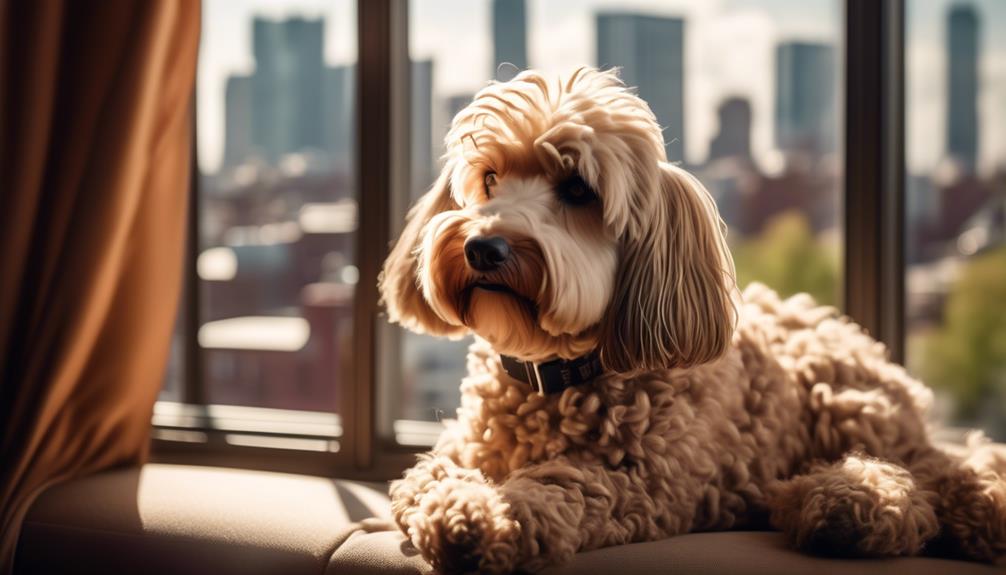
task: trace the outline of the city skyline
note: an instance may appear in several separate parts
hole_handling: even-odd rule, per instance
[[[330,60],[328,37],[346,25],[329,15],[255,13],[246,22],[253,65],[224,77],[227,170],[202,180],[197,267],[203,291],[200,336],[215,402],[306,409],[335,405],[343,377],[340,367],[353,348],[343,337],[350,320],[356,281],[357,179],[352,132],[355,62]],[[763,281],[788,294],[806,291],[826,304],[840,301],[842,232],[842,165],[834,147],[841,120],[837,81],[840,47],[830,40],[784,36],[768,45],[750,24],[753,14],[731,14],[718,24],[720,36],[734,43],[719,54],[740,54],[723,62],[715,54],[699,53],[713,74],[707,77],[688,69],[697,42],[711,29],[684,16],[602,9],[580,11],[594,26],[592,35],[578,45],[594,51],[591,63],[622,65],[624,77],[652,106],[665,131],[672,161],[681,157],[674,144],[702,152],[686,158],[686,166],[711,191],[729,228],[739,282]],[[975,173],[937,169],[927,175],[907,177],[906,325],[913,337],[942,325],[940,311],[951,294],[953,277],[943,272],[948,262],[962,270],[970,256],[1003,244],[1001,191],[1006,172],[996,178],[974,177]],[[939,118],[926,118],[936,149],[972,159],[988,132],[987,83],[976,71],[990,59],[980,30],[989,25],[962,11],[940,15],[939,28],[955,39],[940,53],[974,83],[943,74],[935,88],[956,95],[946,101],[945,117],[981,118],[981,122],[954,135]],[[458,403],[455,383],[463,369],[463,343],[447,343],[418,336],[396,336],[389,349],[400,351],[401,368],[387,377],[397,391],[385,406],[387,424],[395,418],[434,420]],[[452,91],[439,83],[441,78],[459,76],[449,60],[415,49],[410,52],[410,185],[413,199],[427,189],[436,172],[434,158],[446,126],[445,116],[466,104],[472,93]],[[710,78],[744,78],[740,70],[753,64],[771,89],[768,111],[762,94],[727,91],[728,96],[694,103],[688,95],[710,89]],[[534,7],[544,3],[507,0],[511,4],[532,7],[530,18],[514,18],[495,28],[504,39],[527,36],[530,63],[535,64]],[[786,169],[774,172],[759,164],[756,155],[764,152],[766,123],[772,149],[785,159]],[[494,46],[479,66],[493,67],[503,51],[494,35],[481,43]],[[267,333],[281,328],[286,335],[280,350]],[[754,48],[738,49],[738,37],[754,41]],[[412,35],[420,43],[429,30],[421,28]],[[909,143],[919,139],[909,118]],[[519,60],[522,46],[509,46],[510,53]],[[788,0],[759,0],[778,7]],[[716,122],[701,127],[708,112]],[[200,130],[208,116],[200,111]]]
[[[293,16],[279,19],[255,15],[252,20],[255,67],[251,74],[228,76],[226,89],[224,169],[255,158],[276,165],[283,154],[315,150],[331,169],[351,169],[351,122],[353,65],[331,67],[324,64],[322,39],[327,25],[325,15],[312,18]],[[682,161],[686,117],[683,100],[685,20],[643,14],[606,11],[595,14],[596,39],[595,60],[599,67],[620,67],[622,78],[649,102],[663,130],[670,161]],[[778,54],[793,52],[799,56],[776,60],[777,83],[776,130],[791,141],[780,150],[803,149],[797,137],[816,143],[810,149],[828,152],[834,149],[834,111],[827,94],[832,84],[829,74],[833,73],[830,45],[787,42],[777,47]],[[472,97],[469,93],[433,100],[433,60],[411,62],[411,188],[416,196],[432,181],[433,153],[441,130],[434,131],[432,118],[446,106],[448,119]],[[512,69],[500,65],[505,62],[524,62],[524,47],[514,40],[526,38],[522,0],[496,0],[493,5],[497,13],[509,8],[515,15],[493,25],[494,61],[500,73],[509,75]],[[750,135],[750,113],[742,130]],[[802,82],[799,78],[806,75],[814,81]],[[442,117],[437,127],[443,129],[446,123]],[[735,97],[724,102],[747,99]]]
[[[759,57],[733,62],[721,55],[732,51],[728,48],[689,55],[686,63],[687,159],[694,164],[706,159],[709,143],[718,131],[716,109],[726,99],[739,96],[750,100],[752,107],[752,154],[766,169],[778,164],[771,124],[774,103],[771,74],[763,74],[758,88],[745,86],[737,69],[772,66],[774,44],[765,45],[766,35],[820,40],[825,30],[838,28],[837,22],[809,23],[814,13],[828,14],[829,1],[823,0],[798,8],[789,0],[720,0],[703,5],[700,13],[683,9],[681,1],[629,3],[644,12],[671,16],[692,13],[688,23],[695,36],[710,38],[726,35],[734,41],[755,45]],[[204,32],[204,64],[200,68],[199,104],[200,108],[200,162],[206,172],[214,172],[223,161],[224,97],[227,75],[249,72],[255,67],[249,53],[241,54],[241,46],[250,51],[249,19],[253,13],[277,18],[316,13],[327,16],[324,52],[326,65],[344,64],[355,59],[355,4],[343,1],[302,0],[296,9],[256,0],[237,0],[224,3],[205,3],[206,11],[226,12],[230,24]],[[907,20],[910,43],[907,65],[908,160],[911,172],[934,170],[946,150],[944,130],[946,99],[944,77],[944,25],[951,0],[911,2]],[[484,37],[464,50],[454,50],[458,57],[485,59],[481,66],[484,76],[469,72],[463,74],[437,51],[447,40],[464,43],[464,33],[484,36],[491,10],[490,2],[465,2],[460,10],[450,2],[418,1],[410,3],[411,43],[413,59],[433,58],[436,62],[433,81],[435,101],[443,101],[466,91],[456,87],[463,83],[471,94],[487,80],[492,58],[492,43]],[[578,10],[569,10],[570,2],[527,2],[529,64],[543,68],[551,61],[579,52],[592,64],[593,31],[561,50],[545,49],[541,41],[541,19],[565,7],[569,19],[585,21],[589,29],[593,24],[592,8],[612,5],[600,1],[576,3]],[[984,124],[1006,122],[1006,38],[988,34],[981,37],[982,63],[978,109]],[[1006,157],[1006,134],[986,129],[980,134],[978,168],[986,171]],[[1006,7],[978,0],[968,3],[976,5],[983,20],[1006,22]],[[443,25],[432,22],[445,10],[453,10],[458,18],[452,23],[461,38],[443,38]],[[562,44],[570,34],[557,21],[555,33],[547,36]],[[472,18],[486,21],[482,26],[467,26]]]

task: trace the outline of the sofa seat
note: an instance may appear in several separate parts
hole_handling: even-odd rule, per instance
[[[56,486],[42,494],[30,511],[23,526],[15,562],[15,574],[116,573],[169,574],[196,573],[231,574],[429,574],[430,569],[399,532],[382,530],[390,515],[385,485],[285,474],[191,466],[149,464],[141,468],[114,470]],[[1004,573],[1001,567],[929,558],[882,560],[840,560],[811,557],[789,550],[780,534],[769,532],[731,532],[688,535],[657,542],[623,546],[579,554],[570,564],[547,571],[552,574],[596,573],[755,574],[808,573],[827,575],[890,573],[974,575]]]

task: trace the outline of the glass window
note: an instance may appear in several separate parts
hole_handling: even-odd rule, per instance
[[[408,206],[426,192],[439,172],[439,158],[443,151],[443,140],[454,114],[469,103],[476,90],[490,78],[490,3],[465,0],[411,2],[409,6],[410,154],[408,200],[402,206]],[[466,371],[466,350],[472,338],[454,341],[418,335],[394,326],[387,326],[384,330],[378,411],[380,425],[386,435],[393,435],[400,444],[422,445],[435,442],[440,419],[453,417],[460,400],[459,384]],[[391,232],[396,235],[401,229],[404,215],[403,211],[391,214]]]
[[[910,371],[936,389],[940,415],[963,426],[980,427],[999,440],[1006,440],[1006,4],[998,0],[910,0],[907,4],[906,49],[906,152],[907,160],[906,235],[906,359]]]
[[[184,326],[185,300],[184,295],[179,303],[179,308],[171,338],[169,355],[164,375],[164,380],[158,397],[158,401],[180,402],[184,401],[183,383],[185,376],[186,346]]]
[[[763,281],[786,295],[807,290],[823,303],[839,304],[841,277],[841,167],[840,146],[842,2],[835,0],[728,0],[713,3],[676,0],[633,2],[631,8],[614,0],[500,0],[476,2],[465,0],[413,0],[410,4],[409,40],[412,63],[412,199],[421,194],[432,182],[450,120],[489,79],[509,80],[519,68],[530,67],[557,74],[587,64],[621,68],[622,78],[648,101],[664,129],[668,157],[692,171],[711,190],[728,225],[740,283]],[[420,442],[430,428],[414,421],[452,417],[458,401],[458,385],[465,371],[463,343],[449,342],[396,332],[401,344],[401,374],[388,380],[382,398],[385,427],[404,443]]]
[[[197,270],[200,289],[198,342],[202,349],[204,392],[208,403],[325,411],[335,411],[351,347],[351,309],[357,274],[353,256],[357,221],[353,145],[356,44],[356,4],[349,0],[205,0],[197,82],[197,139],[199,182]]]

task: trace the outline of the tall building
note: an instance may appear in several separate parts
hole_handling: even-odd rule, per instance
[[[225,88],[225,137],[223,166],[233,166],[241,163],[253,155],[251,124],[253,116],[252,109],[252,82],[250,76],[228,76]]]
[[[752,112],[750,103],[747,99],[739,97],[732,97],[724,101],[718,109],[719,125],[719,131],[711,142],[708,157],[708,161],[729,157],[748,159],[751,155],[751,134]]]
[[[326,67],[323,60],[324,19],[291,18],[279,21],[256,17],[253,22],[253,47],[256,69],[249,75],[235,75],[228,78],[225,91],[225,140],[223,168],[231,168],[254,157],[274,164],[285,154],[310,150],[323,152],[327,169],[344,172],[352,169],[355,145],[355,66]]]
[[[979,18],[974,6],[959,5],[950,9],[947,20],[947,43],[948,88],[947,113],[947,154],[959,161],[968,172],[973,173],[977,162],[978,146],[978,130],[977,121]]]
[[[323,92],[322,87],[324,71],[323,54],[324,21],[320,19],[293,18],[277,21],[256,17],[253,26],[253,47],[256,66],[252,79],[252,136],[254,145],[271,161],[285,153],[306,148],[319,148],[324,144],[323,125],[318,119],[323,117]]]
[[[324,72],[324,81],[323,100],[324,120],[321,125],[324,132],[323,147],[330,156],[334,170],[351,172],[354,168],[355,151],[355,66],[327,67]]]
[[[684,104],[684,37],[685,25],[683,19],[649,16],[630,13],[601,13],[596,16],[597,64],[601,68],[621,67],[621,77],[628,85],[637,87],[639,95],[648,102],[662,128],[668,157],[672,161],[683,161],[685,125]]]
[[[526,48],[526,17],[524,0],[493,0],[493,72],[499,81],[507,81],[516,75],[514,71],[525,70],[528,66]],[[500,68],[500,64],[512,64],[513,67],[507,66]]]
[[[414,198],[418,198],[429,186],[433,179],[434,161],[433,157],[432,108],[433,60],[422,60],[411,62],[411,99],[411,133],[410,137],[411,163],[411,192]]]
[[[474,94],[468,93],[464,93],[446,97],[445,102],[447,115],[448,125],[452,122],[455,116],[472,102],[474,98]]]
[[[776,59],[775,140],[777,147],[784,151],[808,151],[814,153],[833,152],[836,147],[836,72],[835,51],[833,46],[821,43],[787,42],[776,47]]]

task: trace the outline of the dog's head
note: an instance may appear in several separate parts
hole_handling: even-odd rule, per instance
[[[700,364],[718,357],[729,344],[735,316],[733,264],[725,244],[723,226],[710,195],[694,177],[666,161],[661,131],[648,105],[625,86],[614,72],[582,68],[567,78],[549,82],[542,74],[529,70],[506,82],[489,84],[455,118],[447,138],[446,164],[435,185],[410,212],[404,231],[387,260],[379,283],[390,319],[418,332],[459,338],[472,331],[490,342],[499,353],[536,361],[555,356],[571,358],[597,349],[605,367],[620,373]]]

